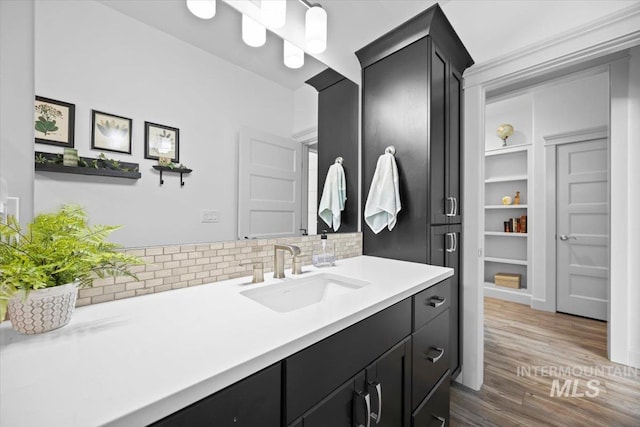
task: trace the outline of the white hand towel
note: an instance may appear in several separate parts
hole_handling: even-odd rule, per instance
[[[377,234],[386,226],[390,232],[394,227],[396,223],[398,213],[401,209],[401,205],[399,193],[399,177],[395,157],[389,153],[385,153],[379,157],[374,175],[366,202],[364,214],[366,222],[374,233]]]
[[[341,224],[341,211],[344,210],[346,198],[346,181],[343,167],[340,163],[335,163],[329,168],[325,182],[321,199],[318,210],[320,216],[327,225],[337,231]]]

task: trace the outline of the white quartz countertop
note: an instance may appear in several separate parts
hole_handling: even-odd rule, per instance
[[[338,261],[335,267],[321,269],[305,266],[303,277],[325,272],[367,281],[372,284],[343,295],[287,313],[275,312],[240,294],[242,290],[263,286],[291,279],[272,279],[270,273],[265,274],[265,283],[253,285],[248,277],[78,308],[67,326],[41,335],[27,336],[16,333],[7,321],[0,325],[0,423],[2,427],[144,426],[174,412],[317,342],[452,275],[453,269],[366,256]]]

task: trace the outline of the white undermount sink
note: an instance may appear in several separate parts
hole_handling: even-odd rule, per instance
[[[292,279],[288,279],[283,282],[241,292],[242,295],[255,301],[268,308],[278,312],[289,312],[345,294],[361,288],[370,284],[369,282],[346,277],[329,273],[321,273],[316,275]]]

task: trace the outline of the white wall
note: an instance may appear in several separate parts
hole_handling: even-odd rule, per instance
[[[7,181],[9,196],[20,198],[20,218],[23,223],[29,222],[33,213],[33,97],[34,88],[33,65],[34,61],[33,48],[34,41],[33,26],[34,5],[32,1],[0,1],[0,172],[0,176]]]
[[[308,173],[308,232],[311,236],[317,234],[318,208],[318,157],[317,152],[311,152],[310,150],[309,155],[308,164],[309,168]]]
[[[502,147],[502,141],[496,134],[497,128],[502,124],[511,124],[514,128],[514,134],[507,139],[507,146],[523,145],[532,143],[533,133],[532,96],[529,92],[515,96],[501,99],[498,101],[488,103],[485,112],[485,150],[490,150]]]
[[[76,202],[86,207],[94,223],[123,224],[123,229],[114,233],[113,240],[128,246],[142,246],[183,242],[200,242],[235,239],[237,226],[237,150],[238,128],[246,126],[289,138],[293,129],[294,97],[292,91],[267,80],[93,1],[45,1],[36,3],[35,92],[39,95],[76,104],[76,146],[81,156],[94,157],[100,152],[91,149],[91,108],[133,119],[133,155],[106,154],[121,161],[138,162],[143,176],[139,181],[60,174],[35,174],[35,212],[48,211],[63,203]],[[144,121],[180,128],[180,161],[193,169],[193,173],[185,178],[186,185],[180,189],[178,176],[165,174],[165,184],[160,187],[158,174],[151,168],[155,161],[144,159]],[[200,222],[202,209],[219,210],[221,222],[205,224]],[[59,147],[36,144],[36,150],[61,152]]]
[[[293,122],[293,132],[294,134],[308,130],[312,128],[317,128],[318,120],[318,92],[311,86],[306,84],[293,92],[294,101]]]
[[[637,217],[640,212],[640,158],[640,47],[636,47],[631,52],[629,71],[628,106],[628,122],[629,130],[627,166],[628,171],[628,209],[627,213],[629,242],[628,254],[630,260],[628,278],[629,298],[628,302],[629,324],[628,340],[629,344],[629,365],[640,368],[640,309],[640,262],[640,222]]]

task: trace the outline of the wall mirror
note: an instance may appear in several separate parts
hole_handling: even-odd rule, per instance
[[[292,141],[300,147],[304,166],[300,178],[287,191],[274,189],[267,180],[252,189],[260,196],[286,200],[295,191],[299,196],[299,224],[284,231],[281,221],[267,214],[262,217],[261,235],[248,237],[273,237],[289,234],[302,235],[305,229],[316,232],[317,169],[318,90],[304,82],[327,69],[326,65],[306,54],[301,69],[289,69],[283,63],[283,40],[267,30],[265,45],[256,48],[245,45],[241,38],[242,15],[225,2],[218,0],[215,18],[208,20],[199,19],[189,12],[184,0],[90,0],[79,2],[72,0],[36,1],[35,10],[35,95],[73,104],[75,108],[75,146],[79,156],[95,158],[101,153],[119,162],[139,163],[140,180],[36,171],[34,184],[35,212],[51,211],[63,204],[73,203],[85,206],[93,223],[120,224],[123,228],[113,234],[113,240],[128,247],[235,240],[246,236],[239,230],[240,181],[239,170],[242,138],[257,138],[265,143],[262,151],[250,152],[253,157],[274,155],[278,150],[269,150],[271,138]],[[178,175],[163,174],[163,185],[154,167],[158,162],[145,156],[146,130],[179,132],[179,149],[176,160],[194,171],[183,176],[184,187]],[[92,111],[131,120],[131,154],[92,149]],[[36,143],[35,152],[62,153],[62,147]],[[348,175],[357,183],[357,160]],[[347,201],[357,209],[357,198]],[[345,143],[357,145],[357,139]]]

